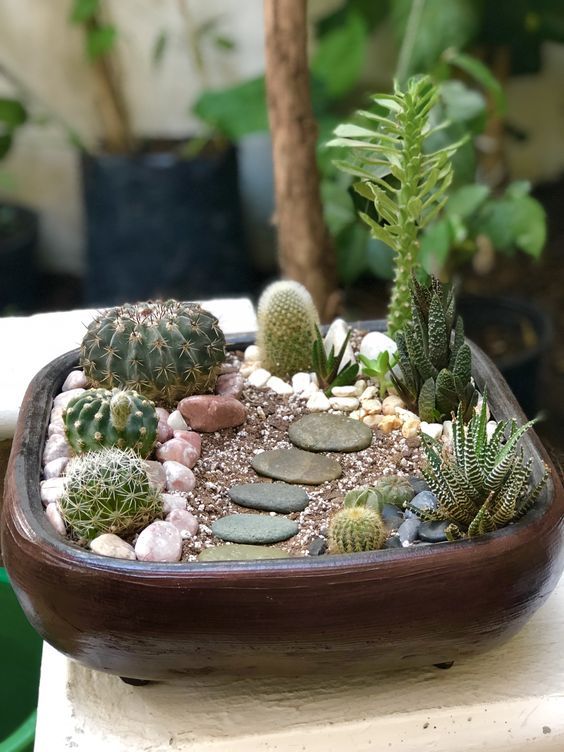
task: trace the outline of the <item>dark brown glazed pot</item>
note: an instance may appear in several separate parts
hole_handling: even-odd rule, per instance
[[[564,491],[555,469],[535,508],[517,524],[474,540],[402,550],[387,550],[350,555],[234,563],[178,564],[142,563],[106,558],[77,547],[58,536],[45,518],[39,493],[40,461],[53,397],[77,359],[77,351],[64,355],[45,367],[30,385],[21,410],[6,480],[2,538],[5,564],[21,604],[34,627],[54,648],[92,668],[139,679],[169,679],[194,672],[227,671],[299,673],[345,670],[355,666],[375,668],[444,663],[489,649],[514,635],[554,589],[563,569]],[[496,418],[525,418],[497,370],[481,352],[474,349],[475,376],[479,386],[487,381],[492,411]],[[534,476],[540,476],[543,462],[551,462],[532,430],[523,441],[526,454],[534,456]],[[252,337],[238,338],[231,345],[250,343]],[[382,322],[371,322],[371,328],[383,329]]]

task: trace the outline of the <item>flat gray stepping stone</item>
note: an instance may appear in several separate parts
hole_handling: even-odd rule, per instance
[[[342,471],[340,464],[335,459],[294,448],[288,449],[278,449],[262,452],[254,456],[251,465],[256,472],[262,475],[291,483],[311,485],[318,485],[324,482],[340,478]]]
[[[273,559],[290,558],[290,553],[278,548],[254,545],[236,544],[226,545],[226,544],[204,549],[198,556],[198,561],[243,561],[265,559]]]
[[[321,413],[311,413],[297,420],[290,425],[288,433],[289,440],[296,446],[302,449],[318,452],[332,451],[337,452],[353,452],[362,450],[370,446],[373,436],[372,429],[360,421],[345,416]]]
[[[216,520],[212,525],[212,531],[215,536],[229,542],[249,544],[267,544],[280,542],[296,535],[299,529],[298,523],[283,517],[272,517],[268,515],[252,514],[232,514]]]
[[[269,511],[285,514],[301,511],[308,505],[309,498],[305,490],[299,487],[281,482],[273,483],[256,483],[235,485],[228,492],[231,500],[242,506],[258,510]]]

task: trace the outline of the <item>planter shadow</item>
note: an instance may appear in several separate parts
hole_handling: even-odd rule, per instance
[[[554,470],[534,509],[514,525],[473,540],[402,550],[392,549],[359,554],[251,562],[162,564],[121,561],[96,555],[60,538],[45,519],[39,493],[40,461],[52,398],[77,360],[77,350],[53,361],[34,378],[22,406],[7,476],[2,538],[5,563],[19,598],[33,626],[54,648],[92,668],[136,679],[164,680],[199,672],[285,673],[330,672],[357,667],[378,669],[446,663],[490,649],[514,635],[551,593],[563,570],[564,490]],[[475,378],[480,387],[487,381],[491,410],[497,419],[525,417],[495,366],[474,347]],[[534,458],[533,477],[538,479],[549,459],[532,430],[522,439],[525,452]],[[251,335],[231,338],[230,349],[239,349],[254,339]],[[361,327],[383,330],[384,322],[361,322]]]

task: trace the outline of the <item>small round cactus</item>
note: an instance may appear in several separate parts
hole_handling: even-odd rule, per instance
[[[331,522],[329,530],[329,550],[333,553],[352,553],[365,551],[378,550],[383,546],[386,536],[384,524],[378,512],[361,506],[356,506],[343,509],[335,514]]]
[[[344,508],[363,507],[379,512],[380,512],[383,502],[379,493],[373,487],[360,487],[347,492],[344,499]]]
[[[415,492],[407,477],[397,476],[384,476],[374,483],[373,489],[379,496],[382,503],[388,503],[403,508],[405,504],[412,500],[415,495]]]
[[[105,447],[117,446],[122,449],[130,447],[143,457],[147,457],[155,445],[157,434],[158,417],[153,402],[141,396],[135,390],[124,390],[90,389],[79,395],[70,401],[64,414],[65,432],[70,445],[77,454],[89,451],[97,451]]]
[[[305,287],[294,281],[285,280],[273,283],[266,288],[259,301],[257,310],[258,326],[257,343],[260,349],[262,365],[273,374],[282,378],[286,378],[298,372],[311,370],[313,344],[315,340],[315,328],[319,321],[318,314],[312,299]]]
[[[113,447],[83,454],[72,459],[67,466],[65,492],[59,502],[62,517],[75,538],[80,541],[89,541],[103,533],[126,534],[137,532],[162,514],[162,499],[150,484],[144,461],[131,449],[124,450]]]
[[[95,387],[132,389],[160,404],[170,407],[184,397],[212,390],[225,357],[225,338],[214,315],[195,304],[170,300],[123,305],[100,313],[89,325],[80,347],[80,363],[91,385]]]

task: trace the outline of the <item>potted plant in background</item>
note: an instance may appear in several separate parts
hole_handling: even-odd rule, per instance
[[[102,129],[100,148],[83,149],[82,169],[87,231],[87,269],[85,287],[86,301],[90,304],[110,304],[125,299],[173,295],[186,298],[248,292],[253,284],[243,236],[238,193],[236,152],[232,144],[220,137],[184,139],[143,139],[134,132],[117,66],[116,45],[120,33],[108,19],[102,0],[74,0],[70,20],[84,30],[87,55],[93,67]],[[196,72],[206,84],[206,58],[210,45],[227,53],[232,43],[210,23],[198,28],[193,20],[188,0],[178,0],[179,12]],[[167,35],[162,32],[156,38],[153,56],[156,66],[165,54]]]

